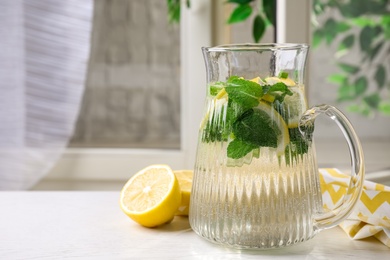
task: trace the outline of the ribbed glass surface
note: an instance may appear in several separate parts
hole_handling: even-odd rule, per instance
[[[322,203],[315,162],[311,151],[287,165],[284,156],[277,156],[275,152],[268,148],[261,148],[259,158],[252,157],[250,164],[245,163],[240,167],[227,167],[226,143],[222,142],[206,143],[199,143],[192,193],[190,211],[190,225],[197,234],[213,242],[240,248],[273,248],[290,245],[307,240],[315,235],[316,230],[313,226],[313,218],[320,210]]]

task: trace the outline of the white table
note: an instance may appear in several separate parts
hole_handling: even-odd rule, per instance
[[[187,218],[176,217],[172,223],[156,229],[150,229],[139,226],[122,213],[119,207],[119,192],[0,192],[0,259],[122,259],[295,259],[390,259],[390,250],[374,238],[358,241],[351,241],[339,227],[324,231],[311,240],[301,244],[281,249],[262,251],[243,251],[228,249],[208,242],[197,236],[190,228]]]

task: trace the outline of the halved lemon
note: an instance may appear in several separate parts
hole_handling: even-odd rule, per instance
[[[277,146],[276,151],[278,155],[283,155],[286,147],[290,141],[290,139],[287,125],[286,123],[280,114],[271,106],[264,102],[259,102],[259,105],[254,109],[259,109],[265,112],[271,119],[277,127],[278,128],[280,132],[277,138]]]
[[[181,201],[181,193],[179,183],[175,175],[169,166],[165,165],[151,165],[141,170],[128,180],[121,191],[120,196],[120,206],[124,213],[136,222],[146,227],[155,227],[171,221],[174,217],[175,213],[180,205]]]
[[[192,170],[177,170],[173,172],[176,176],[178,180],[180,186],[181,192],[181,203],[176,212],[176,215],[187,216],[188,216],[189,212],[190,200],[191,190],[192,186],[193,172]]]

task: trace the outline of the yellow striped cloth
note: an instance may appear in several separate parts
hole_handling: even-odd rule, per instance
[[[368,181],[365,180],[362,194],[351,215],[339,225],[347,234],[351,239],[361,239],[373,236],[390,248],[390,187]],[[347,190],[350,176],[344,174],[338,170],[333,168],[328,168],[324,169],[320,169],[320,180],[324,209],[331,209],[340,201]]]

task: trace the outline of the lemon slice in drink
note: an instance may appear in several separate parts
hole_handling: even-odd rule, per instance
[[[191,170],[176,170],[178,171],[174,171],[179,183],[181,191],[181,203],[176,212],[176,215],[184,216],[188,216],[189,212],[190,199],[192,184],[193,175],[193,171]]]
[[[283,155],[286,147],[290,141],[288,129],[287,125],[281,115],[271,106],[264,102],[260,102],[258,106],[254,109],[259,109],[265,112],[271,119],[275,125],[276,125],[280,132],[277,139],[277,147],[276,149],[277,155]]]
[[[171,221],[174,217],[175,213],[181,202],[181,193],[179,183],[175,175],[168,165],[151,165],[136,173],[124,186],[120,194],[120,206],[124,213],[136,222],[146,227],[155,227]]]
[[[306,109],[307,108],[306,101],[303,91],[303,89],[299,88],[294,88],[290,90],[294,93],[293,94],[292,96],[285,96],[283,104],[283,108],[285,115],[287,119],[287,124],[288,128],[294,128],[298,127],[299,121],[301,116]]]
[[[289,87],[293,87],[297,85],[296,84],[292,79],[288,78],[271,77],[264,78],[267,83],[268,84],[273,85],[280,82],[284,83],[285,85]]]

